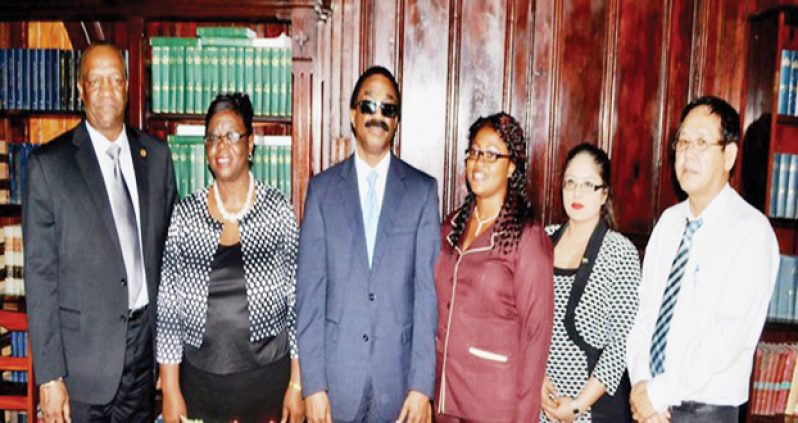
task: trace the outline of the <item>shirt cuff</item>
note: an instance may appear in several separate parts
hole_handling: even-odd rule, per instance
[[[670,382],[664,374],[647,381],[647,391],[649,399],[654,409],[659,413],[664,412],[669,406],[676,405],[681,402],[675,399],[674,391],[674,387],[670,386]]]

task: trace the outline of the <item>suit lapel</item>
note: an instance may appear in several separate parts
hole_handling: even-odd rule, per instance
[[[149,209],[149,174],[148,170],[147,151],[134,131],[128,130],[127,133],[136,179],[139,205],[141,241],[144,260],[145,264],[150,262],[145,258],[148,251],[147,244]]]
[[[396,157],[391,155],[389,167],[387,175],[385,190],[381,207],[377,233],[375,243],[375,248],[372,263],[372,270],[377,269],[384,252],[388,247],[388,241],[390,230],[394,225],[393,223],[400,210],[402,202],[402,198],[405,191],[404,176],[402,165]]]
[[[75,151],[75,159],[79,167],[85,183],[93,203],[116,248],[118,256],[121,260],[122,254],[110,204],[101,170],[84,121],[76,130],[73,136],[73,144],[78,147]]]
[[[369,270],[368,261],[368,254],[365,239],[365,233],[359,195],[357,174],[354,161],[354,155],[352,155],[343,166],[340,174],[342,186],[341,198],[339,203],[343,209],[345,215],[345,219],[349,224],[355,246],[354,251],[360,258],[361,262],[365,269]]]

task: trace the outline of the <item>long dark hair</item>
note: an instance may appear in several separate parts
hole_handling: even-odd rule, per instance
[[[572,160],[580,154],[586,154],[592,159],[598,168],[602,182],[606,187],[607,199],[600,209],[600,217],[607,225],[611,229],[617,228],[615,217],[611,184],[611,164],[607,153],[602,149],[592,144],[586,143],[582,143],[573,148],[568,152],[561,176],[561,184],[564,180],[565,172]]]
[[[526,143],[523,131],[519,123],[509,114],[501,112],[485,117],[481,117],[472,124],[469,130],[469,149],[478,132],[486,126],[494,129],[507,146],[510,156],[510,160],[515,164],[515,170],[509,179],[507,193],[497,223],[493,226],[492,233],[498,233],[500,238],[498,244],[503,253],[514,249],[517,244],[524,226],[533,220],[533,212],[530,199],[526,188],[527,172],[527,164]],[[454,245],[458,244],[465,230],[471,212],[476,200],[469,184],[467,183],[468,194],[464,202],[457,211],[453,228],[452,241]]]

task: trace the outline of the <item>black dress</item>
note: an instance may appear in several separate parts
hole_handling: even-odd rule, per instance
[[[212,261],[208,294],[208,313],[203,342],[200,348],[185,345],[184,359],[180,367],[180,385],[187,406],[189,418],[202,420],[207,423],[237,421],[242,423],[255,422],[280,421],[283,399],[290,377],[289,341],[287,332],[260,341],[250,342],[249,313],[245,283],[242,251],[240,243],[230,246],[220,245]]]

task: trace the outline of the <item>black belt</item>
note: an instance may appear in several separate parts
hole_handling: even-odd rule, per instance
[[[144,306],[134,310],[129,310],[128,313],[128,321],[134,321],[142,317],[149,306],[147,305]]]

